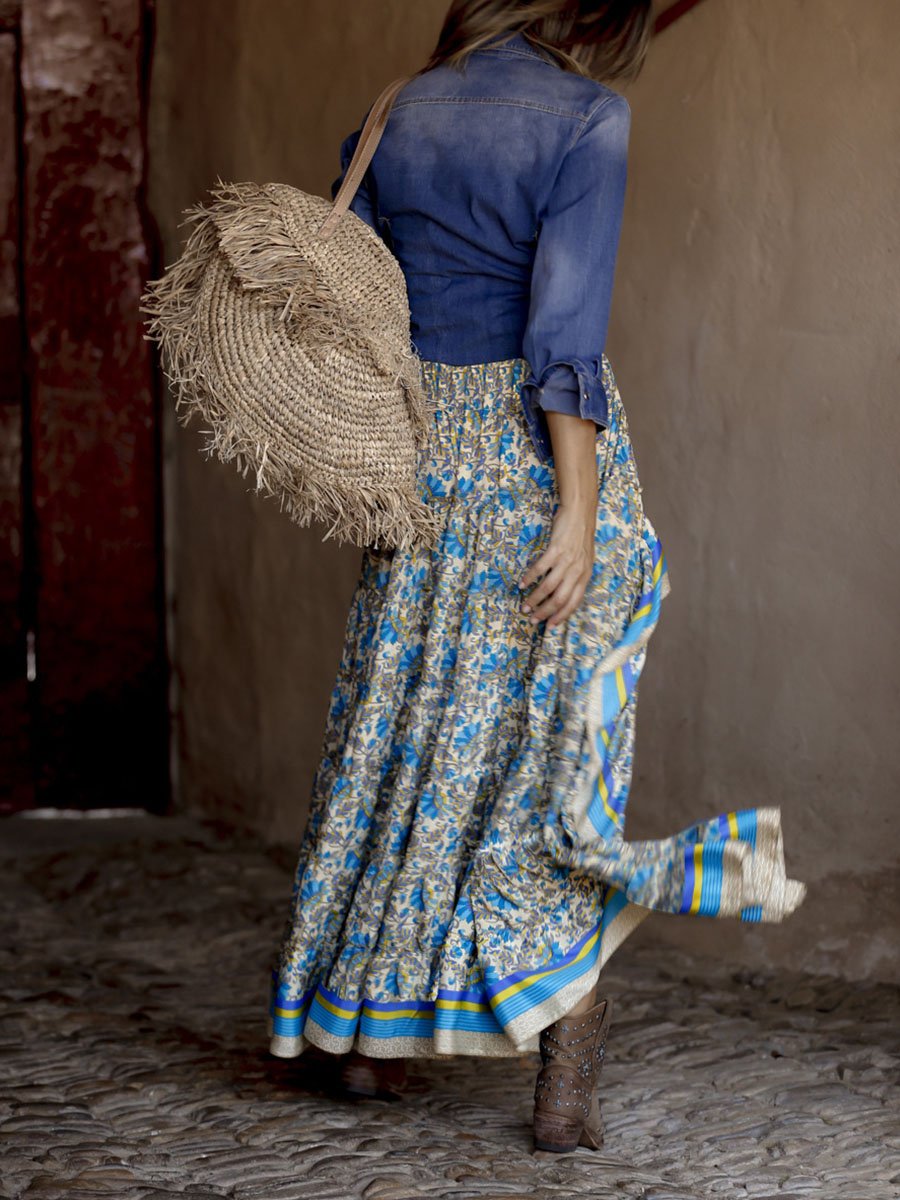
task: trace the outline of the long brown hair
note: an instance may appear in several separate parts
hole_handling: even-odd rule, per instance
[[[642,67],[652,33],[652,0],[527,0],[452,0],[433,52],[419,74],[443,62],[461,68],[471,52],[497,37],[521,32],[531,44],[546,51],[566,69],[600,80],[634,79]]]

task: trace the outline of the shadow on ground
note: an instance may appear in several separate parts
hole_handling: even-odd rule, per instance
[[[0,1200],[219,1198],[242,1200],[410,1200],[414,1198],[682,1200],[705,1197],[819,1197],[829,1200],[889,1200],[900,1195],[900,994],[895,987],[806,974],[747,970],[673,950],[625,943],[601,978],[615,1005],[604,1075],[605,1148],[562,1157],[532,1152],[529,1122],[535,1058],[414,1062],[411,1093],[403,1102],[343,1101],[329,1094],[326,1056],[277,1061],[267,1053],[268,972],[286,914],[290,883],[289,858],[217,825],[170,818],[51,820],[12,818],[0,825],[0,902],[5,932],[0,958]]]

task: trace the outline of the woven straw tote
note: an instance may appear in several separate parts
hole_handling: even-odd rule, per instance
[[[186,210],[194,226],[180,258],[146,288],[142,311],[147,314],[147,337],[159,343],[163,368],[174,392],[179,422],[185,426],[196,413],[208,423],[210,438],[202,450],[255,475],[255,491],[278,498],[283,510],[301,526],[319,520],[329,526],[324,536],[362,546],[400,547],[416,542],[434,545],[437,519],[416,490],[416,455],[425,442],[433,410],[423,391],[418,359],[410,340],[410,314],[405,280],[398,262],[376,231],[348,208],[383,132],[394,97],[411,75],[390,83],[373,103],[334,203],[285,184],[217,183],[211,203]]]

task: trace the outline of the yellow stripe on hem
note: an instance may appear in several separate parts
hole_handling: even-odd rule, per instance
[[[491,1013],[490,1004],[477,1002],[460,1000],[449,1000],[438,998],[436,1004],[438,1008],[456,1011],[464,1011],[480,1013]]]
[[[569,968],[584,958],[592,949],[600,937],[602,929],[598,929],[585,944],[577,956],[569,962],[534,973],[526,979],[511,985],[502,992],[493,997],[492,1005],[497,1005],[509,997],[524,990],[537,980]]]
[[[603,798],[603,807],[608,817],[618,829],[620,816],[611,806],[608,802],[605,796]]]
[[[334,1015],[346,1020],[353,1020],[358,1016],[357,1012],[349,1012],[338,1007],[329,1001],[320,993],[316,993],[314,998],[315,1002],[327,1011]]]
[[[702,876],[703,872],[702,861],[702,844],[698,843],[693,846],[694,870],[694,885],[691,905],[689,911],[690,914],[695,914],[699,911],[702,888]]]
[[[396,1018],[409,1018],[426,1019],[433,1018],[434,1014],[432,1010],[409,1009],[400,1009],[385,1011],[372,1009],[364,1004],[361,1012],[367,1017],[378,1020],[390,1020]]]
[[[609,802],[610,793],[605,780],[601,773],[597,780],[597,788],[606,814],[613,823],[618,829],[619,823],[619,815],[611,806]]]

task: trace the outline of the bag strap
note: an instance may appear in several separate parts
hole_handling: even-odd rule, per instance
[[[413,77],[408,75],[396,79],[387,85],[375,100],[363,125],[357,145],[339,189],[334,199],[332,210],[318,231],[318,237],[327,238],[334,231],[340,219],[348,209],[371,161],[383,133],[392,104],[398,92]]]

